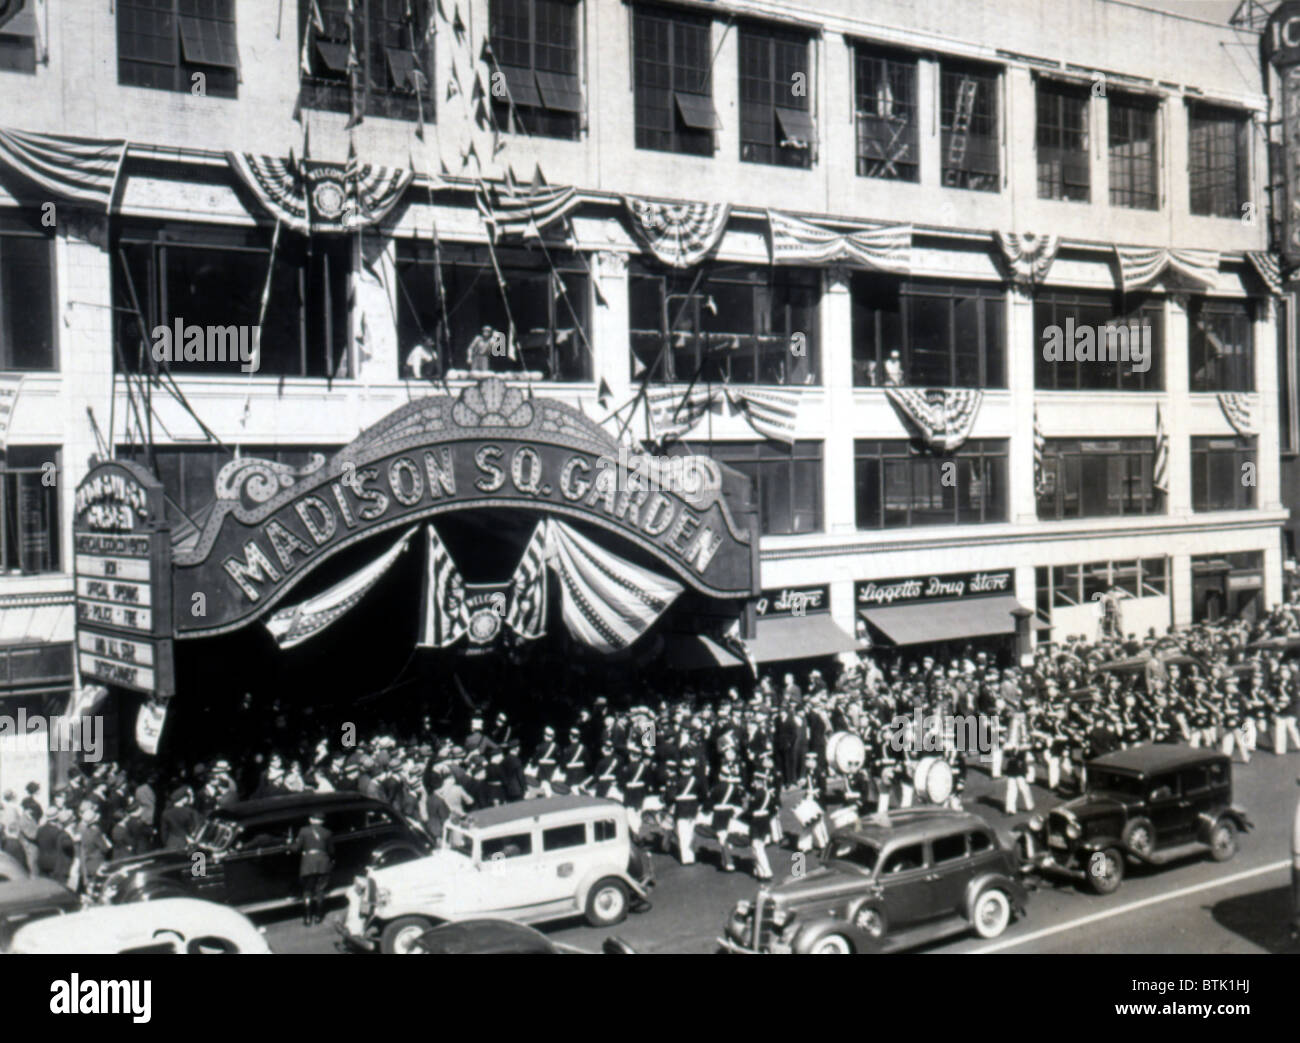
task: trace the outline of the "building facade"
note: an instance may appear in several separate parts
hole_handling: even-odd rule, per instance
[[[0,636],[12,664],[26,655],[45,665],[10,669],[11,693],[73,685],[73,492],[95,456],[113,448],[156,469],[180,527],[210,498],[217,472],[237,452],[299,466],[415,399],[491,371],[639,438],[681,428],[679,444],[730,463],[757,481],[764,608],[786,641],[764,645],[764,660],[840,649],[833,631],[905,647],[944,641],[1060,640],[1111,625],[1126,634],[1259,611],[1282,596],[1279,429],[1278,306],[1265,279],[1268,98],[1254,33],[1111,0],[1065,0],[1024,11],[996,4],[754,0],[300,0],[280,5],[230,0],[50,4],[25,0],[0,27],[0,131],[0,188],[0,370],[21,377],[5,450]],[[280,172],[345,161],[353,148],[359,164],[403,173],[401,194],[381,220],[346,222],[348,202],[313,196],[314,215],[342,209],[344,231],[302,236],[272,208]],[[34,134],[92,139],[109,172],[106,202],[57,193]],[[259,366],[180,349],[159,377],[157,328],[257,327]]]

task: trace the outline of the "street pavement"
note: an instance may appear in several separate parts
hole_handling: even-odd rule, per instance
[[[1252,818],[1255,828],[1240,839],[1240,851],[1232,861],[1220,864],[1199,856],[1149,871],[1131,866],[1118,893],[1098,897],[1070,883],[1043,883],[1030,894],[1027,916],[993,942],[966,935],[926,949],[931,952],[978,953],[1223,953],[1300,952],[1286,937],[1290,913],[1290,830],[1296,801],[1300,798],[1300,752],[1280,757],[1261,751],[1249,765],[1234,764],[1235,800]],[[672,856],[654,855],[657,882],[651,911],[634,915],[613,929],[594,929],[578,918],[542,928],[556,941],[595,953],[608,936],[619,936],[639,952],[713,953],[726,916],[737,899],[753,896],[757,883],[746,872],[720,872],[715,855],[706,850],[697,864],[684,868]],[[336,934],[326,924],[306,929],[295,915],[259,919],[275,952],[333,953]],[[1001,829],[1027,820],[1029,811],[1010,818],[1002,813],[1001,784],[975,768],[969,774],[965,806]],[[777,878],[790,870],[792,851],[768,849]],[[1039,812],[1060,800],[1040,787],[1032,788]]]

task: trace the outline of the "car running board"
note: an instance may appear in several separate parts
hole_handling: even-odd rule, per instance
[[[1142,860],[1153,865],[1160,865],[1195,854],[1203,853],[1209,849],[1207,844],[1199,841],[1191,841],[1158,850]]]

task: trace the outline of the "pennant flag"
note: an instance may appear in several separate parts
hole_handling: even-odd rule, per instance
[[[719,243],[725,231],[730,211],[729,204],[660,202],[625,196],[624,201],[633,219],[634,226],[650,251],[660,262],[676,268],[690,267],[704,259]]]
[[[867,268],[907,274],[911,268],[912,227],[908,225],[882,225],[847,233],[842,233],[793,217],[768,210],[772,263],[803,265],[846,262]]]
[[[13,415],[23,383],[24,375],[19,373],[0,373],[0,453],[7,448],[7,438],[11,425]]]
[[[1167,495],[1169,491],[1169,441],[1167,432],[1164,425],[1161,407],[1157,403],[1156,412],[1156,441],[1152,483],[1154,488]]]
[[[602,408],[607,408],[609,401],[612,397],[612,390],[603,376],[599,379],[597,398],[598,405]]]
[[[548,526],[548,554],[561,584],[564,622],[571,635],[578,641],[604,652],[618,651],[634,643],[660,616],[684,589],[674,581],[617,556],[582,535],[565,522],[552,519]]]
[[[468,620],[465,608],[465,585],[459,571],[433,525],[427,524],[425,588],[422,604],[421,637],[416,644],[421,647],[446,647],[454,643],[468,632]]]
[[[1036,405],[1033,415],[1033,453],[1035,492],[1036,496],[1043,496],[1047,490],[1045,470],[1045,460],[1046,440],[1039,421]]]
[[[1225,417],[1238,435],[1242,437],[1249,437],[1258,433],[1258,425],[1256,415],[1258,400],[1254,394],[1239,392],[1224,392],[1217,395],[1218,401]]]
[[[555,222],[566,219],[580,205],[576,190],[573,186],[544,189],[523,194],[496,193],[495,205],[491,208],[488,218],[499,236],[514,235],[526,237],[540,237],[540,230]]]
[[[1125,293],[1154,282],[1169,269],[1186,279],[1206,287],[1214,286],[1221,258],[1218,251],[1206,250],[1129,247],[1115,246],[1120,274],[1120,289]]]
[[[8,166],[55,196],[101,206],[107,212],[127,148],[125,140],[101,140],[43,134],[0,128],[0,163]]]
[[[999,231],[994,234],[1013,281],[1019,286],[1031,286],[1042,282],[1046,277],[1059,250],[1060,237],[1055,235],[1036,235],[1032,233],[1004,233]]]
[[[885,387],[886,396],[907,425],[915,429],[929,449],[941,452],[950,452],[960,447],[971,434],[982,402],[983,391],[978,389],[926,389],[894,387]]]
[[[278,611],[267,620],[265,625],[281,648],[291,648],[318,634],[354,607],[388,570],[407,547],[417,527],[413,526],[381,557],[328,589],[296,605]]]
[[[511,597],[504,623],[520,637],[530,640],[543,636],[545,631],[547,596],[546,540],[545,523],[539,523],[535,528],[511,580]]]

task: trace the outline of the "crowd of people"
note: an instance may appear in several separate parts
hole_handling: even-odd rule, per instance
[[[386,722],[335,745],[322,733],[240,759],[243,772],[221,757],[173,776],[132,777],[115,763],[84,767],[41,808],[34,785],[27,794],[4,793],[0,812],[3,848],[37,873],[84,890],[104,860],[192,843],[207,815],[233,802],[305,791],[354,790],[389,803],[438,838],[445,822],[484,806],[574,792],[622,801],[637,839],[692,863],[700,846],[715,851],[720,868],[731,871],[739,855],[760,879],[771,877],[768,846],[788,842],[805,851],[823,845],[843,815],[867,814],[936,797],[914,786],[920,762],[942,760],[949,782],[936,799],[960,807],[967,771],[976,766],[1005,785],[1004,812],[1033,809],[1033,782],[1064,795],[1084,788],[1086,760],[1111,750],[1147,741],[1217,747],[1247,763],[1263,747],[1279,754],[1300,746],[1300,659],[1291,658],[1293,644],[1300,649],[1300,604],[1287,604],[1254,623],[1228,621],[1126,639],[1086,640],[1081,636],[1038,648],[1032,666],[999,668],[988,653],[970,651],[944,663],[929,655],[863,655],[823,670],[766,677],[742,687],[717,674],[714,687],[683,688],[671,696],[596,696],[586,705],[554,707],[554,717],[517,720],[505,705],[467,707],[463,728],[427,715],[405,735]],[[837,733],[858,737],[833,752]]]

